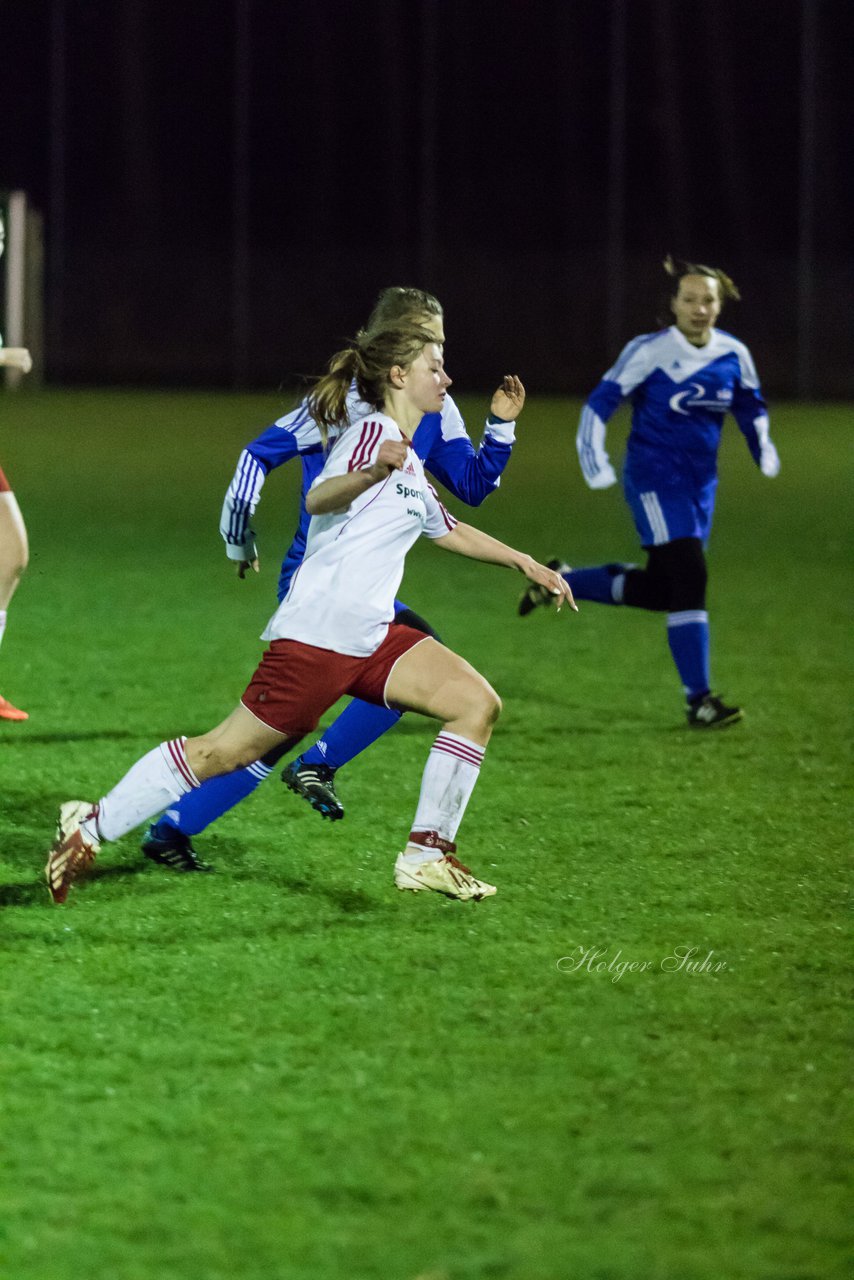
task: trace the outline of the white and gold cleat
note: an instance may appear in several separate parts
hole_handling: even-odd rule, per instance
[[[84,836],[80,828],[81,821],[95,813],[95,807],[90,802],[68,801],[61,806],[57,826],[56,838],[50,850],[45,868],[45,875],[51,895],[55,903],[61,904],[65,902],[71,885],[92,865],[99,848],[99,843]]]
[[[403,891],[432,891],[454,899],[478,901],[486,897],[495,895],[497,891],[495,886],[479,880],[450,852],[427,861],[404,852],[398,855],[394,870],[395,887]]]

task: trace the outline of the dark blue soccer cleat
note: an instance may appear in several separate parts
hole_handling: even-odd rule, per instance
[[[334,785],[335,769],[324,765],[303,763],[302,757],[298,757],[282,771],[281,777],[288,789],[307,800],[313,809],[332,821],[344,819],[344,808],[336,793]]]
[[[144,856],[154,862],[181,872],[213,872],[213,866],[198,859],[189,837],[172,825],[161,821],[150,826],[142,842],[141,848]]]

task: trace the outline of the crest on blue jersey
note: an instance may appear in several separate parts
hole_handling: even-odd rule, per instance
[[[675,412],[688,416],[691,410],[695,408],[706,408],[722,412],[726,412],[732,399],[732,391],[728,389],[719,389],[715,394],[714,398],[704,398],[710,395],[710,391],[699,382],[692,382],[688,389],[677,392],[669,400],[669,407]]]

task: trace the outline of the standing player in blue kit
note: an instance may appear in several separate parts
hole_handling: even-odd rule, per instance
[[[706,607],[707,566],[704,550],[711,528],[717,482],[717,456],[724,415],[731,411],[762,474],[774,478],[781,464],[770,436],[767,410],[750,352],[738,339],[714,326],[725,300],[741,296],[731,279],[719,269],[667,258],[664,264],[670,283],[670,309],[676,322],[662,331],[639,336],[629,343],[584,404],[577,434],[577,449],[584,478],[592,489],[606,489],[618,481],[605,449],[606,424],[625,397],[632,401],[632,420],[623,475],[624,493],[648,561],[643,569],[621,562],[573,570],[556,560],[548,563],[561,571],[575,598],[666,613],[669,647],[686,695],[688,724],[697,728],[723,727],[742,719],[741,708],[727,705],[710,690],[709,623]],[[549,594],[532,585],[522,596],[518,610],[523,616],[551,601]]]
[[[309,518],[305,506],[306,494],[325,463],[325,453],[320,433],[305,400],[296,409],[281,418],[242,451],[224,502],[220,530],[240,578],[259,568],[254,532],[250,524],[268,473],[296,457],[303,465],[299,525],[282,564],[277,597],[281,603],[304,556]],[[475,449],[456,405],[448,394],[440,411],[425,414],[414,434],[411,446],[427,470],[461,501],[476,507],[497,488],[515,441],[515,406],[502,387],[494,395],[481,446]],[[211,778],[167,810],[148,830],[141,848],[153,860],[183,871],[210,869],[196,857],[191,839],[254,791],[270,774],[284,752],[276,750],[236,773]],[[307,800],[321,815],[336,821],[345,815],[334,785],[336,771],[385,734],[399,720],[401,712],[354,699],[315,744],[288,765],[281,776],[289,788]],[[429,331],[441,345],[444,341],[443,310],[435,296],[416,288],[394,287],[382,291],[360,338],[398,321],[410,321]],[[436,637],[432,626],[397,600],[395,620]],[[360,399],[354,383],[346,400],[350,424],[371,411]]]

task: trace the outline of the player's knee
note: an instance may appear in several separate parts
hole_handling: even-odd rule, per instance
[[[706,575],[698,575],[694,578],[685,579],[674,585],[671,595],[670,610],[675,612],[689,610],[704,610],[706,605]]]
[[[706,591],[708,574],[705,558],[701,543],[696,539],[685,539],[674,545],[676,550],[672,566],[670,596],[670,608],[675,611],[705,608]]]
[[[482,729],[490,729],[495,723],[501,713],[502,707],[501,699],[492,687],[484,680],[472,681],[468,709],[471,717]]]
[[[626,575],[623,591],[623,603],[628,606],[653,611],[666,611],[668,607],[668,582],[656,573],[654,568],[651,566],[643,570],[631,569]]]
[[[499,717],[503,709],[503,704],[498,694],[490,687],[488,691],[489,695],[487,700],[486,709],[490,725],[493,725]]]
[[[695,538],[682,538],[653,549],[650,554],[649,571],[655,582],[656,590],[665,610],[672,612],[704,608],[707,577],[705,557],[701,542]]]

